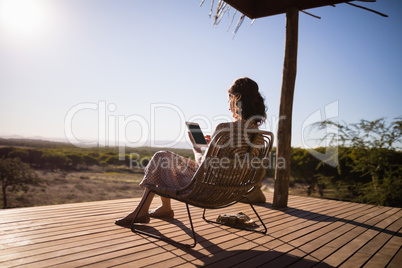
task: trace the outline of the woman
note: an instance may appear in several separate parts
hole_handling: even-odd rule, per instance
[[[135,210],[123,218],[116,220],[114,223],[120,226],[129,226],[136,215],[136,222],[141,223],[149,223],[150,217],[159,218],[174,218],[174,213],[171,207],[171,201],[169,198],[161,197],[162,205],[152,211],[148,211],[155,194],[149,191],[145,186],[147,184],[181,188],[187,185],[191,180],[202,161],[202,152],[200,148],[195,146],[193,141],[193,149],[195,156],[195,161],[180,156],[168,151],[161,151],[156,153],[150,161],[145,171],[145,175],[140,185],[145,190],[140,203]],[[265,121],[266,115],[266,109],[263,98],[259,92],[257,83],[249,78],[244,77],[236,80],[228,90],[229,98],[229,108],[235,121],[230,123],[222,123],[217,126],[213,134],[213,136],[218,132],[224,129],[231,129],[232,133],[236,133],[233,129],[242,128],[257,128]],[[208,136],[206,136],[207,143],[212,139]],[[143,205],[141,211],[139,208]],[[148,198],[144,198],[149,194]]]

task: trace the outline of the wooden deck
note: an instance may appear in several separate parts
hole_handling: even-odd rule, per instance
[[[0,267],[72,267],[85,266],[108,267],[113,266],[144,267],[237,267],[402,267],[402,209],[396,208],[375,206],[321,199],[290,196],[288,208],[280,210],[272,209],[270,203],[256,207],[268,228],[268,233],[264,235],[206,223],[201,218],[202,210],[190,206],[198,242],[197,246],[192,249],[182,248],[154,239],[131,233],[130,229],[114,226],[114,220],[124,215],[135,207],[140,199],[127,199],[4,210],[0,211]],[[189,224],[184,203],[172,202],[177,217],[172,221],[153,220],[150,225],[153,232],[159,232],[178,241],[191,243]],[[212,210],[208,215],[212,220],[219,214],[244,212],[256,221],[255,216],[246,204],[239,204],[222,210]],[[272,194],[267,193],[267,200],[272,201]]]

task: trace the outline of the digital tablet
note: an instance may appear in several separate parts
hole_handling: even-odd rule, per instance
[[[207,147],[208,145],[203,133],[199,125],[199,124],[191,122],[186,122],[187,127],[189,130],[191,134],[196,145],[200,147]]]

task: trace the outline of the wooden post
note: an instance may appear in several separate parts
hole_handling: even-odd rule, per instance
[[[278,131],[277,135],[276,162],[275,186],[273,202],[273,207],[280,208],[287,207],[289,187],[291,152],[291,139],[292,117],[293,100],[297,67],[298,30],[298,18],[299,10],[295,7],[287,9],[286,16],[286,27],[285,50],[283,73],[281,94],[280,101]]]

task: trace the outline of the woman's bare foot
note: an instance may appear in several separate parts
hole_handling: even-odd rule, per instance
[[[174,215],[174,211],[170,209],[167,209],[162,206],[159,207],[153,210],[149,211],[149,216],[155,218],[172,219],[173,219]]]
[[[134,217],[131,214],[123,218],[115,220],[115,224],[123,227],[130,227],[130,226],[132,222]],[[139,216],[135,219],[135,223],[149,223],[150,221],[150,215],[148,214],[144,214],[146,215]]]

